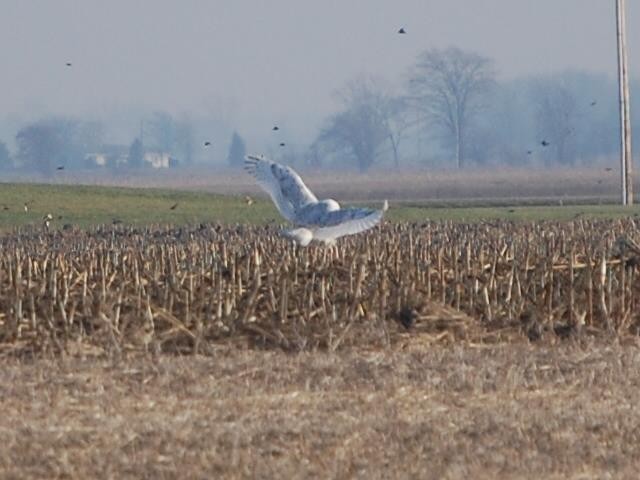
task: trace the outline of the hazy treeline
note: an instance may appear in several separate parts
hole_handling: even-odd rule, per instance
[[[617,155],[619,126],[617,81],[614,77],[585,71],[572,71],[500,80],[493,60],[478,54],[452,47],[425,50],[407,70],[393,79],[381,79],[363,74],[351,80],[335,93],[338,110],[324,120],[313,141],[290,138],[272,153],[286,162],[300,166],[344,166],[365,171],[374,165],[399,167],[420,165],[462,168],[471,165],[572,165],[599,162]],[[157,110],[129,121],[133,126],[126,144],[116,145],[109,142],[109,130],[117,127],[111,122],[61,116],[48,116],[20,124],[10,142],[0,140],[0,168],[39,172],[49,176],[57,169],[107,168],[112,170],[144,167],[143,155],[147,151],[163,152],[172,156],[172,167],[202,164],[239,166],[246,150],[246,140],[237,131],[243,131],[243,125],[211,125],[210,120],[187,114],[176,115]],[[638,116],[633,108],[634,100],[640,101],[640,81],[633,79],[631,88],[632,122],[635,135],[640,135]],[[107,162],[98,166],[94,160],[96,154],[103,154]]]
[[[311,149],[310,159],[317,161],[348,160],[364,171],[376,163],[392,165],[417,164],[463,167],[470,165],[504,164],[513,165],[565,165],[588,164],[608,159],[619,152],[619,124],[617,79],[602,74],[580,71],[569,71],[499,81],[492,59],[455,48],[427,50],[419,56],[416,63],[403,78],[403,85],[397,92],[384,87],[384,82],[371,77],[361,76],[353,80],[337,93],[343,108],[327,120]],[[631,97],[640,100],[640,83],[637,79],[632,82]],[[632,108],[632,122],[636,135],[640,135],[639,118]]]

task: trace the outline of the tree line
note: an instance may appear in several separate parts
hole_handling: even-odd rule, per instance
[[[342,108],[327,119],[310,150],[309,157],[318,163],[318,157],[336,164],[350,164],[363,171],[378,163],[399,167],[404,163],[435,165],[463,168],[468,165],[506,164],[511,165],[562,165],[589,164],[617,155],[619,133],[617,85],[614,79],[602,74],[580,71],[571,71],[499,81],[493,60],[476,53],[451,47],[444,49],[430,49],[423,52],[409,71],[399,92],[393,92],[379,79],[362,75],[350,81],[336,95]],[[634,81],[632,88],[632,100],[635,92],[640,96],[640,82]],[[637,114],[631,121],[640,135]]]
[[[399,168],[410,165],[419,165],[463,168],[469,165],[570,165],[594,163],[618,155],[618,94],[615,80],[607,75],[583,71],[573,71],[500,80],[493,60],[477,53],[451,47],[425,50],[391,88],[385,80],[360,74],[334,93],[339,108],[324,121],[313,141],[301,148],[281,148],[277,153],[283,161],[294,164],[344,166],[365,171],[375,165]],[[125,149],[106,144],[105,128],[101,122],[62,117],[46,117],[23,126],[15,136],[16,152],[12,156],[5,143],[0,142],[0,169],[17,167],[49,175],[61,166],[71,169],[92,168],[87,155],[98,152],[107,153],[108,168],[142,168],[145,151],[154,150],[171,154],[176,164],[188,166],[207,156],[202,153],[212,143],[197,137],[197,122],[187,115],[177,116],[159,111],[148,116]],[[233,167],[241,167],[247,142],[234,131],[226,147],[226,162]],[[632,82],[632,99],[640,94],[640,81]],[[637,118],[632,109],[632,124],[640,135]],[[217,139],[215,147],[218,153],[221,143]]]

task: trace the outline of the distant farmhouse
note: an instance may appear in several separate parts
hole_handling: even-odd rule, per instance
[[[129,147],[122,145],[104,145],[99,152],[85,154],[85,164],[89,167],[115,167],[126,166],[128,163]]]
[[[106,145],[102,147],[100,152],[89,153],[85,155],[85,163],[87,167],[112,167],[119,168],[129,166],[129,147],[125,145]],[[146,151],[143,156],[144,166],[156,169],[164,169],[173,168],[178,165],[178,161],[167,152],[153,151]]]
[[[164,168],[168,168],[173,165],[171,165],[171,158],[169,153],[163,152],[157,152],[149,151],[144,153],[144,159],[145,165],[150,166],[156,169]]]

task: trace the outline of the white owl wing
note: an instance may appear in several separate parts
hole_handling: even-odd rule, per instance
[[[330,241],[343,236],[359,233],[370,229],[379,224],[383,217],[384,213],[388,208],[388,204],[385,200],[384,207],[380,210],[357,208],[347,208],[327,213],[320,227],[314,229],[313,236],[315,240],[326,241]]]
[[[281,214],[291,222],[295,222],[296,213],[303,207],[312,203],[316,203],[317,199],[304,183],[300,177],[292,168],[273,162],[261,157],[249,155],[245,159],[245,170],[257,179],[258,183],[269,195]]]

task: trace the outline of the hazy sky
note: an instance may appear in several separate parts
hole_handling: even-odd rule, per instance
[[[0,86],[1,116],[43,113],[100,115],[132,104],[179,113],[183,111],[213,112],[242,130],[256,132],[263,124],[267,132],[275,121],[306,138],[336,106],[332,92],[359,73],[370,73],[399,84],[420,51],[432,47],[460,46],[494,58],[501,77],[577,68],[616,74],[614,0],[252,0],[146,0],[3,0],[0,15],[0,56],[2,67]],[[628,2],[629,58],[632,75],[640,75],[640,27],[640,1]],[[395,34],[402,25],[409,34]]]

